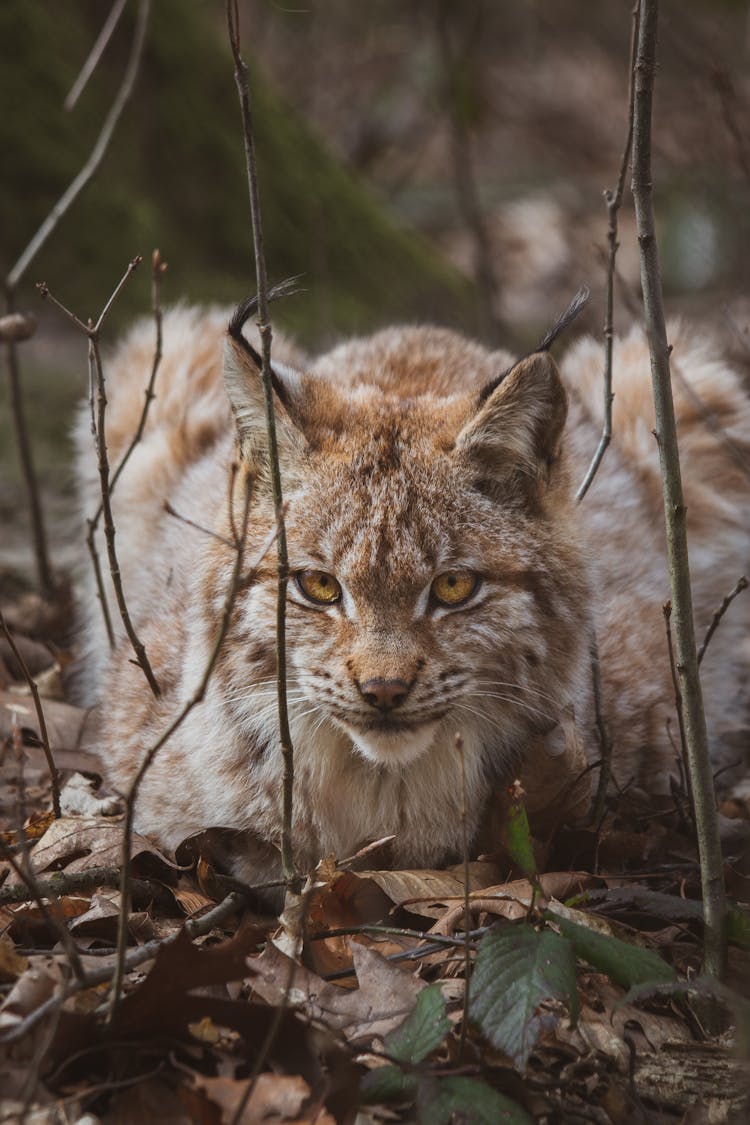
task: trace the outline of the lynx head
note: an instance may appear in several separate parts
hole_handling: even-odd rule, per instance
[[[344,345],[303,373],[274,362],[273,388],[284,496],[289,502],[286,526],[289,561],[287,612],[288,668],[292,717],[345,733],[363,757],[387,767],[401,767],[458,731],[474,738],[499,774],[530,736],[554,728],[587,642],[587,582],[579,550],[562,443],[567,398],[552,358],[544,352],[531,355],[506,371],[501,359],[443,330],[405,328]],[[272,698],[275,657],[276,559],[271,551],[239,605],[235,633],[241,642],[222,672],[235,720],[252,725]],[[240,456],[254,483],[247,558],[273,525],[264,403],[255,350],[229,334],[225,353],[225,380],[236,421]]]

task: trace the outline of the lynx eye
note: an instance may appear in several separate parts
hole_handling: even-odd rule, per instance
[[[312,602],[323,605],[331,605],[337,603],[341,597],[341,587],[335,577],[320,570],[310,569],[297,572],[295,578],[298,587],[305,597]]]
[[[431,585],[431,592],[434,598],[439,604],[454,607],[466,602],[478,587],[479,577],[472,571],[455,570],[446,572],[436,577]]]

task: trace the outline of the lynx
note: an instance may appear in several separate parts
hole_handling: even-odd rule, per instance
[[[557,744],[573,730],[593,763],[601,754],[594,719],[590,650],[595,629],[600,656],[603,706],[615,748],[614,781],[653,793],[667,792],[675,767],[675,711],[661,608],[669,593],[647,345],[638,329],[615,343],[615,438],[583,503],[574,500],[601,429],[601,345],[581,339],[557,366],[546,350],[518,360],[437,327],[397,327],[342,344],[314,361],[278,337],[273,348],[274,388],[289,557],[287,632],[290,723],[295,751],[294,848],[303,872],[329,853],[345,858],[365,841],[393,835],[395,864],[431,867],[461,853],[463,793],[474,826],[499,785],[513,779],[530,747],[543,747],[553,771]],[[111,784],[126,789],[141,759],[200,683],[215,638],[237,553],[232,544],[246,486],[251,492],[242,579],[229,630],[204,698],[159,752],[141,787],[135,826],[171,849],[192,833],[217,825],[243,833],[233,869],[247,883],[278,877],[281,783],[275,678],[277,573],[275,547],[262,553],[275,526],[257,340],[224,312],[177,308],[164,319],[164,353],[149,422],[112,496],[126,600],[162,691],[152,695],[119,626],[114,651],[107,646],[93,584],[83,596],[87,701],[98,704],[100,749]],[[703,338],[673,324],[670,339],[692,552],[695,621],[699,637],[746,566],[749,538],[746,470],[750,409],[737,376]],[[739,763],[746,720],[749,598],[739,598],[721,623],[703,662],[703,685],[716,770]],[[137,325],[108,363],[107,442],[116,465],[137,426],[153,355],[152,328]],[[83,511],[95,511],[99,495],[86,410],[76,432]],[[193,525],[164,511],[166,501]]]

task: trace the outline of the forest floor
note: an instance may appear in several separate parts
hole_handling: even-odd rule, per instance
[[[302,890],[288,891],[281,915],[220,871],[221,835],[205,832],[166,856],[145,837],[132,838],[128,892],[122,895],[122,803],[103,789],[100,761],[85,748],[87,715],[67,698],[74,639],[71,587],[80,553],[67,433],[86,386],[85,341],[41,314],[42,329],[24,352],[24,389],[60,588],[49,602],[34,593],[27,508],[16,462],[7,399],[0,397],[0,606],[24,665],[0,636],[0,1125],[126,1125],[142,1123],[374,1125],[389,1122],[572,1125],[744,1125],[750,1118],[750,793],[740,790],[722,805],[729,938],[727,975],[721,986],[703,976],[700,872],[687,794],[680,785],[660,807],[633,793],[611,795],[600,817],[527,828],[521,793],[498,792],[502,823],[487,854],[444,871],[395,871],[389,863],[389,841],[374,841],[355,857],[325,857]],[[449,40],[464,80],[465,135],[495,275],[486,337],[508,331],[512,345],[533,343],[583,281],[595,291],[584,328],[601,332],[607,219],[601,193],[616,179],[625,133],[630,5],[546,5],[453,5]],[[372,25],[356,5],[331,5],[325,20],[257,0],[248,4],[258,55],[283,94],[325,138],[333,153],[464,279],[475,279],[478,240],[457,199],[445,65],[431,5],[373,4]],[[655,150],[660,228],[669,309],[710,323],[745,370],[750,356],[746,293],[748,169],[742,110],[748,99],[740,6],[667,4]],[[218,145],[206,168],[168,161],[173,182],[197,184],[196,193],[169,189],[163,214],[155,207],[161,173],[136,208],[132,188],[123,215],[147,215],[161,231],[174,204],[183,269],[202,279],[201,299],[237,297],[248,273],[247,247],[222,220],[226,201],[214,183],[230,179]],[[202,24],[193,27],[194,55],[178,50],[164,5],[152,59],[182,61],[181,79],[160,84],[196,101],[182,128],[152,122],[147,73],[139,129],[159,125],[154,148],[124,144],[119,175],[135,164],[148,170],[183,132],[186,160],[213,129],[237,130],[197,81],[209,39]],[[631,203],[626,197],[621,216],[616,329],[639,314],[638,263]],[[310,274],[331,270],[341,302],[311,300],[310,343],[340,330],[351,280],[323,255]],[[61,246],[60,276],[83,282],[92,271],[69,269],[91,224],[81,218]],[[37,689],[63,791],[58,817],[30,678]],[[92,227],[98,252],[121,230],[105,206],[106,223]],[[55,131],[59,125],[24,94],[17,105]],[[365,292],[360,303],[374,318],[395,315]],[[353,252],[356,279],[370,278],[368,256]],[[229,193],[245,224],[244,185]],[[31,61],[49,72],[49,50],[32,52]],[[229,61],[219,52],[215,68],[222,82]],[[21,71],[26,92],[45,87]],[[204,256],[187,261],[200,234]],[[118,956],[124,961],[124,980],[114,985]],[[42,19],[47,44],[58,28]],[[99,198],[119,200],[110,182]],[[45,161],[54,145],[36,141]],[[18,183],[32,182],[19,161]],[[104,261],[106,277],[123,264]]]
[[[390,870],[387,841],[374,842],[354,857],[325,857],[300,893],[288,892],[281,917],[220,871],[221,832],[205,832],[166,856],[145,837],[132,837],[130,895],[121,898],[122,806],[100,788],[100,762],[82,748],[87,714],[65,701],[70,601],[63,589],[52,603],[6,583],[1,604],[17,648],[38,690],[63,788],[61,817],[56,818],[35,705],[23,670],[6,639],[0,640],[0,1022],[0,1122],[92,1122],[309,1123],[450,1122],[644,1125],[746,1122],[750,1111],[750,911],[746,799],[724,803],[727,884],[731,902],[728,975],[723,986],[702,977],[700,877],[686,794],[677,790],[659,810],[626,793],[610,801],[599,823],[557,824],[530,837],[519,793],[498,793],[503,815],[492,853],[446,870]],[[125,974],[115,1000],[113,987],[119,931]]]

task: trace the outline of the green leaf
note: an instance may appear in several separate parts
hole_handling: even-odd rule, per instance
[[[542,1022],[537,1010],[543,1001],[553,998],[566,1001],[573,1019],[577,1017],[578,1003],[573,947],[567,939],[551,932],[538,932],[529,926],[512,926],[488,933],[480,944],[470,988],[469,1016],[492,1044],[513,1058],[521,1068],[525,1065],[538,1036]]]
[[[434,1050],[438,1047],[450,1030],[451,1024],[446,1014],[445,1002],[438,984],[434,984],[425,988],[419,993],[414,1009],[401,1025],[385,1037],[384,1044],[387,1054],[399,1061],[414,1065],[420,1063]]]
[[[398,1065],[390,1064],[370,1070],[363,1078],[360,1084],[360,1099],[363,1104],[376,1104],[394,1102],[413,1102],[417,1092],[417,1077],[411,1074],[406,1074]]]
[[[424,1078],[420,1084],[417,1102],[419,1125],[451,1125],[455,1122],[468,1125],[533,1125],[532,1118],[516,1103],[494,1090],[483,1082],[466,1077],[458,1076],[446,1078]]]
[[[578,957],[604,972],[615,982],[626,988],[649,982],[667,982],[677,979],[677,972],[655,952],[632,945],[618,938],[600,933],[586,926],[562,917],[556,912],[549,910],[544,914],[558,925],[563,935],[572,942]]]
[[[504,828],[505,845],[509,855],[527,877],[534,879],[537,875],[537,867],[526,810],[521,797],[517,796],[512,796],[505,821]]]

